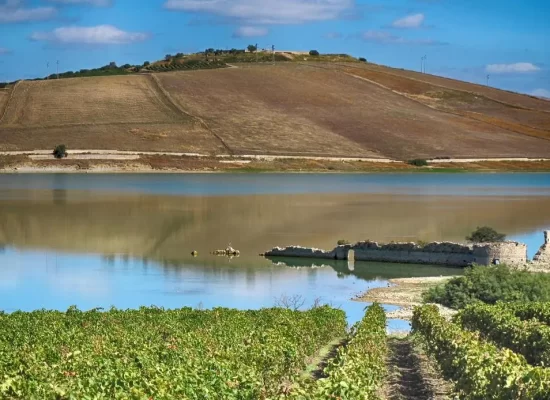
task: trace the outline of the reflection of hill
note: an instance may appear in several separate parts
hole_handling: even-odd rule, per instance
[[[282,266],[297,268],[306,268],[329,267],[336,271],[339,276],[347,276],[352,275],[358,278],[369,281],[377,279],[385,279],[409,277],[436,276],[442,276],[460,275],[464,271],[460,268],[443,267],[424,265],[389,263],[367,262],[355,262],[350,265],[347,261],[306,259],[278,257],[265,257],[275,264]]]
[[[235,263],[265,263],[256,255],[276,245],[296,244],[332,248],[338,239],[358,240],[373,239],[382,241],[399,240],[460,240],[476,226],[487,224],[509,234],[529,232],[550,225],[550,214],[541,211],[550,209],[550,197],[452,197],[356,194],[328,195],[266,195],[193,197],[125,195],[94,195],[86,192],[58,191],[11,191],[0,200],[0,243],[23,248],[44,248],[62,251],[108,254],[126,254],[132,256],[176,263],[191,259],[190,250],[199,250],[199,258],[193,261],[201,263],[211,250],[225,247],[229,242],[243,254]],[[224,264],[228,261],[208,256],[208,262]]]

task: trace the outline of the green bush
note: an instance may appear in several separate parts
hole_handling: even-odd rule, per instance
[[[316,50],[311,50],[309,53],[310,56],[319,56],[319,52]]]
[[[509,302],[516,301],[550,301],[550,274],[513,270],[503,264],[495,266],[475,266],[466,269],[464,276],[454,278],[443,284],[430,289],[423,296],[425,301],[437,303],[456,309],[460,309],[474,303],[480,302],[490,304],[494,304],[499,301]]]
[[[55,158],[59,159],[67,157],[68,153],[67,155],[66,146],[63,144],[56,146],[54,150],[53,149],[53,154]]]
[[[368,61],[366,59],[366,58],[361,57],[360,56],[359,61],[364,62]]]
[[[422,166],[428,166],[428,164],[427,160],[423,159],[414,159],[408,161],[408,164],[421,167]]]
[[[490,227],[485,226],[483,227],[478,227],[471,235],[466,237],[466,240],[476,243],[497,242],[503,242],[506,238],[506,234],[499,233]]]

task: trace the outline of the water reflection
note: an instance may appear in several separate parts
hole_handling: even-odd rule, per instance
[[[460,241],[478,225],[489,225],[509,235],[529,242],[531,256],[542,241],[541,231],[550,224],[550,175],[495,175],[432,176],[298,175],[177,175],[96,175],[0,176],[0,310],[65,309],[74,304],[83,309],[102,307],[136,308],[142,305],[154,305],[173,308],[184,306],[255,308],[270,306],[282,295],[302,295],[311,303],[317,296],[344,308],[352,322],[362,316],[364,304],[350,301],[357,293],[386,284],[388,278],[457,274],[457,270],[442,267],[318,260],[310,263],[300,259],[269,260],[257,255],[274,246],[298,244],[329,249],[339,240],[443,240]],[[213,250],[226,247],[229,243],[240,251],[241,257],[231,259],[210,254]],[[190,255],[193,250],[199,251],[197,257]]]
[[[550,225],[550,214],[541,211],[550,209],[550,197],[529,196],[483,197],[470,197],[369,194],[327,194],[182,197],[147,195],[94,194],[87,192],[69,191],[19,191],[17,201],[0,195],[0,242],[21,249],[46,249],[64,252],[102,254],[108,258],[118,254],[169,264],[185,262],[220,265],[237,262],[241,265],[256,264],[258,254],[276,245],[298,244],[331,249],[339,239],[356,240],[372,239],[381,241],[402,240],[461,240],[478,225],[489,225],[512,236],[541,231]],[[241,257],[232,261],[209,255],[212,250],[226,247],[229,242],[241,252]],[[191,254],[192,249],[199,251],[196,260]]]

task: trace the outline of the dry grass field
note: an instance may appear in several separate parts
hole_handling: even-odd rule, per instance
[[[0,89],[0,118],[3,116],[9,97],[11,90],[9,89]]]
[[[187,152],[209,154],[311,155],[341,157],[386,157],[400,159],[443,157],[489,158],[494,157],[548,157],[550,153],[550,102],[457,81],[362,63],[285,63],[275,64],[240,64],[235,68],[139,75],[67,79],[18,83],[10,97],[8,90],[0,93],[0,151],[42,149],[49,149],[64,142],[69,148],[150,151]]]
[[[364,80],[348,75],[336,67],[327,69],[317,65],[286,64],[244,67],[214,71],[200,71],[192,74],[170,73],[159,75],[162,84],[179,104],[191,113],[204,119],[210,128],[220,136],[236,154],[251,153],[303,154],[307,152],[326,155],[372,156],[372,154],[400,159],[443,156],[456,157],[490,157],[527,155],[541,157],[550,155],[550,141],[521,135],[491,124],[435,110],[406,97]],[[213,90],[205,91],[210,86]]]
[[[18,84],[6,109],[4,117],[0,122],[0,150],[49,149],[60,143],[64,143],[70,148],[137,150],[164,150],[193,152],[198,151],[223,152],[223,146],[203,125],[200,121],[181,112],[165,95],[151,76],[136,75],[40,81],[36,82],[24,81]]]
[[[496,101],[529,109],[541,110],[550,112],[550,101],[527,95],[523,95],[486,86],[452,79],[428,74],[422,74],[418,72],[393,68],[372,64],[363,64],[363,67],[400,76],[425,82],[451,89],[476,93]]]
[[[550,102],[534,99],[529,96],[508,93],[485,87],[461,82],[445,87],[440,86],[443,82],[444,78],[423,74],[412,77],[413,72],[409,71],[392,70],[387,68],[383,70],[378,66],[374,66],[370,64],[357,65],[335,66],[347,73],[375,82],[403,95],[434,108],[454,113],[491,124],[514,132],[542,138],[550,139],[550,113],[545,110],[544,106]],[[491,96],[493,91],[499,93],[501,100],[495,100]],[[334,65],[326,65],[325,68],[334,68]],[[538,109],[526,107],[538,105]],[[509,103],[502,103],[506,99]],[[399,75],[396,71],[404,73]]]

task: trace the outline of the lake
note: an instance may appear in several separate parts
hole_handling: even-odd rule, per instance
[[[387,279],[394,277],[453,275],[462,272],[458,269],[429,266],[356,262],[351,271],[346,262],[286,259],[277,264],[257,255],[271,247],[296,244],[331,249],[339,239],[388,241],[441,240],[460,241],[477,226],[488,225],[528,244],[531,258],[542,243],[542,230],[550,228],[550,174],[515,174],[56,174],[0,175],[0,310],[66,309],[73,304],[84,310],[99,307],[136,308],[144,304],[172,308],[184,306],[254,308],[273,306],[284,296],[301,296],[307,306],[317,299],[344,308],[351,323],[360,319],[366,304],[350,301],[353,296],[370,288],[387,285]],[[213,250],[225,248],[229,244],[240,251],[242,256],[234,258],[218,257],[210,254]],[[391,321],[390,327],[407,327],[405,322]],[[191,255],[193,250],[198,251],[198,258]]]

